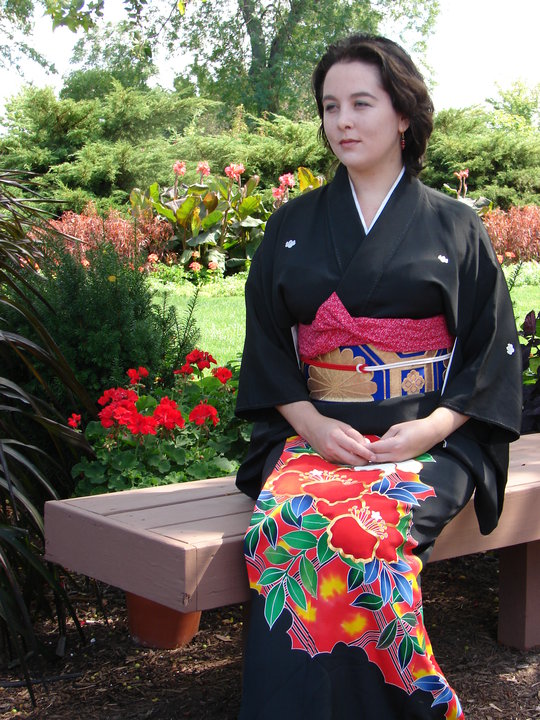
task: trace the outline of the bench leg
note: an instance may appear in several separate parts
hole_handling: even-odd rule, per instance
[[[502,644],[522,650],[526,650],[540,645],[540,540],[500,549],[499,554],[499,604],[498,641]]]

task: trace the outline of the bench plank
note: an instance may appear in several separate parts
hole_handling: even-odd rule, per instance
[[[242,539],[253,509],[253,501],[239,492],[234,485],[234,477],[229,477],[45,503],[46,559],[78,572],[181,611],[202,610],[246,601],[249,596],[246,571],[242,549]],[[538,435],[527,435],[512,445],[509,479],[504,508],[499,526],[490,536],[481,536],[471,502],[445,529],[436,543],[430,560],[437,560],[509,546],[527,547],[540,539],[540,444]],[[540,581],[540,571],[526,554],[526,560],[513,567],[512,582],[532,593],[530,587]],[[501,616],[508,618],[513,612],[525,612],[529,605],[516,601],[515,594],[508,597]],[[519,631],[527,635],[530,622]],[[515,579],[518,567],[522,570],[520,578]]]

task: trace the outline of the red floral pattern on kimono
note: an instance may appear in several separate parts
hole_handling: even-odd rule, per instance
[[[417,578],[423,565],[413,551],[417,544],[410,532],[413,507],[435,495],[433,488],[420,482],[421,463],[433,461],[430,455],[401,463],[359,467],[336,466],[319,457],[300,437],[288,439],[281,457],[260,494],[245,540],[246,556],[250,586],[265,598],[265,618],[271,628],[284,611],[293,617],[288,633],[294,649],[314,655],[331,652],[338,642],[361,648],[380,669],[386,681],[410,694],[419,689],[433,693],[433,705],[446,705],[445,718],[464,720],[458,698],[448,684],[435,660],[423,622],[421,593]]]

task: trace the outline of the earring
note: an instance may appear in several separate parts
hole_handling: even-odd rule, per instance
[[[406,145],[404,132],[401,132],[401,136],[400,143],[401,149],[404,150]]]

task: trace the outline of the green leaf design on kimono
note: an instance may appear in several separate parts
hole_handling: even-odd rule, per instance
[[[348,591],[352,591],[359,587],[362,583],[364,579],[364,571],[363,567],[351,567],[348,573],[347,580]]]
[[[321,529],[327,527],[329,524],[329,520],[323,516],[319,514],[313,514],[309,515],[303,516],[302,521],[302,527],[306,529],[313,530]]]
[[[305,447],[304,445],[295,445],[288,448],[288,452],[300,455],[305,454],[317,454],[315,450],[309,446]]]
[[[265,602],[265,611],[264,609],[265,618],[270,628],[271,628],[275,622],[279,617],[284,609],[286,596],[285,595],[285,591],[283,583],[279,583],[272,588],[269,592]]]
[[[278,535],[278,526],[274,518],[268,516],[262,525],[262,530],[269,543],[275,548],[277,543]]]
[[[319,538],[317,545],[317,559],[321,565],[325,563],[331,559],[336,553],[328,546],[328,537],[327,533],[323,533]]]
[[[377,610],[381,608],[383,604],[382,598],[374,593],[364,592],[357,596],[357,598],[350,604],[355,607],[359,607],[371,610]]]
[[[245,545],[248,555],[253,558],[255,555],[257,547],[259,541],[260,531],[260,525],[257,525],[250,530],[249,530],[245,537]]]
[[[412,627],[415,627],[417,624],[417,619],[415,614],[413,613],[405,613],[401,618],[401,620],[405,622]]]
[[[257,502],[257,506],[259,509],[266,510],[270,510],[276,507],[277,506],[277,502],[275,498],[271,497],[272,498],[266,499],[265,500],[259,499]]]
[[[307,603],[304,591],[299,583],[291,576],[287,576],[287,589],[291,598],[297,606],[298,605],[301,609],[306,610],[307,608]]]
[[[417,461],[422,462],[434,462],[433,455],[432,457],[429,453],[425,453],[415,458]]]
[[[276,546],[275,548],[271,547],[267,548],[264,552],[264,554],[268,561],[273,564],[279,565],[287,563],[294,557],[287,549],[281,546]]]
[[[341,557],[342,561],[346,564],[352,568],[356,569],[360,569],[364,570],[365,564],[363,561],[356,560],[346,557]]]
[[[286,571],[278,568],[267,568],[262,573],[257,584],[264,585],[269,585],[273,584],[282,578]]]
[[[399,646],[398,655],[398,659],[402,670],[406,668],[410,662],[412,658],[414,649],[414,645],[411,637],[407,634],[405,634],[402,639]]]
[[[292,548],[301,550],[310,549],[316,546],[317,542],[317,538],[307,531],[294,531],[287,533],[283,536],[283,540]]]
[[[397,530],[402,536],[405,540],[407,536],[409,530],[411,518],[411,513],[408,513],[402,517],[398,524],[396,528]]]
[[[260,512],[256,512],[251,516],[250,526],[253,526],[263,521],[265,517],[265,513]]]
[[[385,627],[380,636],[377,645],[376,644],[377,649],[385,649],[392,645],[395,639],[397,631],[398,625],[397,621],[398,620],[394,619]]]
[[[288,524],[300,528],[301,526],[301,520],[293,511],[289,500],[281,507],[281,516],[284,521]]]
[[[422,638],[422,644],[419,643],[417,639],[414,636],[412,639],[414,650],[416,652],[421,655],[425,655],[425,640],[426,639]]]
[[[306,589],[313,597],[317,598],[318,583],[318,579],[316,571],[312,563],[303,555],[300,561],[300,576],[303,584]]]

